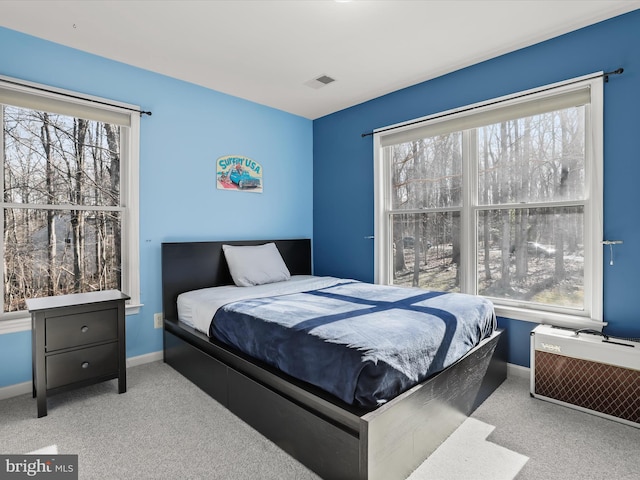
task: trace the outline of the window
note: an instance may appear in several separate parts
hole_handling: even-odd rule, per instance
[[[81,100],[71,92],[50,93],[51,88],[32,84],[26,86],[16,85],[12,79],[0,78],[0,114],[3,130],[0,146],[3,197],[1,210],[3,234],[0,246],[4,265],[2,307],[2,319],[24,314],[26,298],[112,289],[120,289],[131,296],[133,304],[139,304],[137,197],[139,114],[118,107],[102,106],[103,99]]]
[[[500,316],[567,326],[601,325],[602,315],[602,89],[602,75],[593,75],[448,112],[377,132],[374,137],[375,155],[376,282],[482,295],[492,299]]]

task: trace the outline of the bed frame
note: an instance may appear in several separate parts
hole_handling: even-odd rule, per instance
[[[506,379],[506,335],[500,329],[454,364],[380,407],[370,410],[356,408],[319,389],[291,377],[230,347],[178,322],[176,300],[179,293],[200,288],[233,284],[222,251],[222,244],[241,245],[257,245],[274,241],[292,274],[311,274],[311,244],[310,239],[250,241],[162,243],[162,291],[164,318],[164,361],[194,383],[244,421],[323,478],[332,479],[388,480],[405,479]]]

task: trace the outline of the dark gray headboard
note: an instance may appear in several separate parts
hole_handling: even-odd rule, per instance
[[[177,310],[176,301],[179,294],[187,291],[216,286],[233,284],[223,252],[222,245],[259,245],[271,242],[275,243],[292,275],[298,275],[311,274],[311,239],[292,239],[286,240],[217,241],[213,242],[174,242],[162,244],[162,296],[164,319],[177,320]]]

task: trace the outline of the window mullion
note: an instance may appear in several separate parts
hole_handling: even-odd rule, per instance
[[[381,284],[389,284],[389,269],[391,244],[389,242],[391,220],[388,206],[389,202],[391,176],[388,158],[388,149],[381,148],[379,136],[374,136],[374,209],[375,213],[374,218],[374,282]]]
[[[579,200],[557,201],[535,202],[503,203],[499,204],[474,205],[475,211],[511,210],[522,209],[550,208],[567,207],[575,207],[584,206],[588,203],[586,199],[577,199]]]
[[[14,203],[8,203],[0,202],[5,209],[23,209],[46,210],[51,210],[68,211],[72,210],[77,211],[92,211],[115,212],[124,212],[126,207],[118,206],[103,206],[91,205],[75,204],[77,205],[69,204],[48,204]]]
[[[463,175],[463,189],[461,219],[461,269],[460,276],[462,292],[473,294],[477,293],[475,267],[477,252],[477,236],[476,215],[472,207],[477,204],[477,160],[477,134],[475,129],[463,131],[462,169]]]
[[[390,214],[425,214],[430,213],[453,212],[461,212],[461,206],[455,206],[453,207],[438,207],[432,208],[410,209],[394,209],[388,208],[386,211]]]

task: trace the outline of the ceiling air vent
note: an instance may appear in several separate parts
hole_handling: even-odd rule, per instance
[[[321,77],[316,78],[316,81],[323,83],[325,85],[335,81],[336,80],[326,75],[319,76]]]
[[[335,79],[326,75],[322,75],[304,83],[306,85],[312,88],[318,89],[323,87],[335,81]]]

